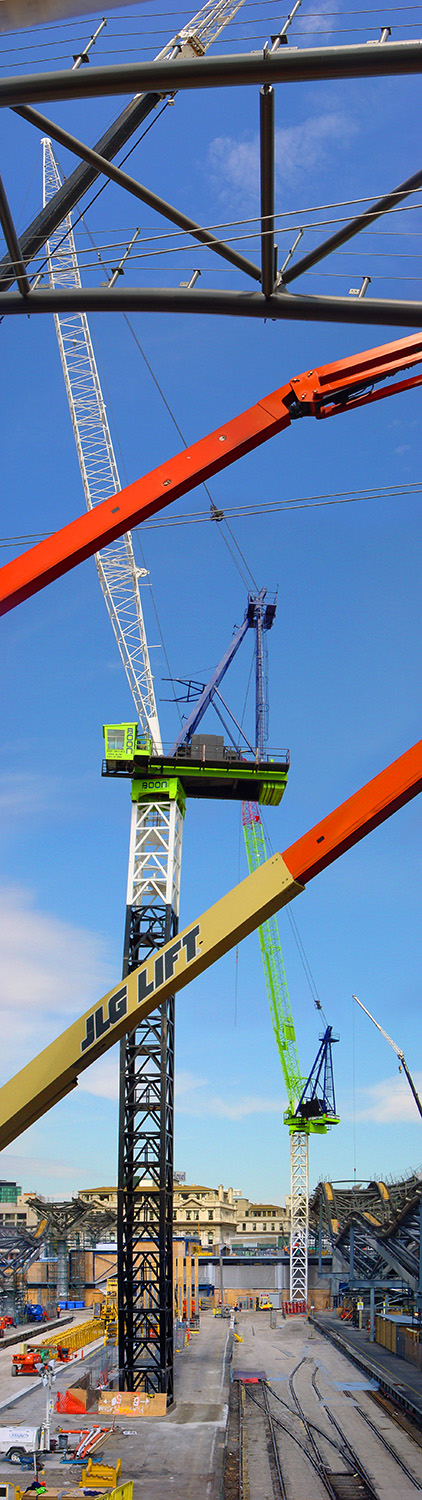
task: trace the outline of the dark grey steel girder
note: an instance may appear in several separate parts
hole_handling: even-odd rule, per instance
[[[107,96],[153,90],[158,95],[177,92],[181,90],[273,84],[277,82],[299,82],[402,75],[422,72],[422,39],[387,44],[371,43],[325,48],[281,49],[274,53],[268,52],[189,59],[178,59],[95,67],[85,71],[66,70],[5,78],[0,81],[0,105],[13,107],[31,102]]]
[[[270,297],[274,290],[275,277],[274,208],[274,168],[275,146],[274,123],[274,89],[270,86],[264,86],[260,91],[260,172],[261,194],[261,241],[262,289],[266,298]]]
[[[23,260],[19,241],[2,179],[0,176],[0,220],[6,242],[13,265],[15,275],[21,296],[25,296],[29,293],[30,287]]]
[[[49,237],[62,222],[97,178],[98,173],[95,168],[79,165],[54,196],[19,237],[23,259],[27,265],[42,248]],[[106,131],[97,144],[96,151],[107,159],[113,158],[138,127],[161,101],[160,93],[148,93],[133,100]],[[15,278],[7,256],[0,262],[0,284],[5,291],[11,286]],[[73,76],[80,77],[77,71]]]
[[[228,292],[216,290],[137,288],[101,288],[59,289],[34,290],[24,299],[16,293],[8,292],[0,295],[0,316],[86,312],[149,312],[206,314],[264,319],[313,322],[326,322],[382,326],[418,328],[422,325],[422,301],[414,301],[342,297],[325,297],[293,295],[286,292],[266,298],[259,292]]]
[[[305,255],[286,271],[282,278],[284,286],[312,267],[343,244],[368,227],[377,219],[395,207],[405,198],[422,186],[422,169],[389,193],[380,198],[369,208],[365,210],[342,228],[331,235],[316,248]]]
[[[260,268],[227,245],[222,244],[211,232],[201,227],[192,219],[117,167],[112,164],[96,151],[87,146],[67,131],[56,125],[52,121],[30,107],[21,107],[15,111],[30,123],[80,157],[95,168],[95,175],[104,175],[182,229],[189,232],[195,239],[209,247],[227,261],[256,280],[261,281]]]

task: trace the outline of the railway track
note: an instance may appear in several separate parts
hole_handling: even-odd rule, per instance
[[[346,1391],[341,1392],[341,1421],[338,1410],[338,1393],[329,1385],[324,1394],[322,1377],[314,1359],[304,1354],[291,1371],[285,1386],[286,1396],[280,1396],[267,1380],[240,1378],[232,1381],[228,1451],[231,1461],[226,1466],[224,1500],[318,1500],[381,1500],[386,1488],[406,1500],[422,1490],[422,1481],[411,1468],[412,1452],[409,1462],[399,1448],[404,1446],[403,1437],[398,1428],[397,1443],[383,1432],[356,1398]],[[415,1461],[421,1473],[420,1453]]]

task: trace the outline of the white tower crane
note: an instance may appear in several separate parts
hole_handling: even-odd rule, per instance
[[[121,1046],[120,1074],[118,1270],[120,1311],[119,1346],[120,1382],[132,1389],[141,1384],[152,1391],[166,1390],[169,1403],[173,1398],[173,1346],[172,1241],[174,1002],[169,1002]],[[129,854],[124,962],[125,973],[155,946],[159,947],[178,930],[183,810],[176,797],[165,800],[132,801]],[[83,314],[54,318],[87,508],[91,508],[121,488],[88,322]],[[136,566],[130,533],[95,555],[99,579],[141,728],[157,753],[161,751],[161,738],[139,587],[144,571]],[[169,42],[159,56],[203,55],[243,4],[245,0],[210,0]],[[70,214],[52,236],[47,246],[49,279],[52,286],[78,287],[81,283]],[[43,203],[48,203],[62,183],[50,140],[43,139]],[[139,1185],[144,1188],[140,1205]]]

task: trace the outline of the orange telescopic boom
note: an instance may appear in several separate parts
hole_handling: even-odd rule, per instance
[[[189,448],[73,521],[0,569],[0,614],[4,614],[67,572],[136,525],[162,509],[290,425],[293,420],[308,415],[320,419],[358,407],[421,384],[422,372],[388,386],[385,381],[422,362],[422,335],[419,333],[335,363],[304,372]]]

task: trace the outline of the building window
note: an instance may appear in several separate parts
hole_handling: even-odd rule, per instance
[[[191,1215],[190,1211],[187,1211],[186,1214],[186,1218],[189,1222],[191,1218]]]
[[[208,1243],[209,1245],[213,1245],[213,1236],[212,1234],[208,1234]]]
[[[262,1225],[262,1230],[265,1231],[267,1230],[267,1225],[268,1224],[264,1223]]]
[[[246,1231],[246,1222],[243,1222],[242,1225],[242,1230],[245,1231]]]
[[[211,1221],[213,1220],[213,1211],[211,1210],[212,1211],[208,1211],[208,1220]]]
[[[256,1231],[257,1226],[255,1221],[252,1225],[252,1230],[255,1231]]]
[[[274,1232],[275,1230],[275,1223],[272,1223],[271,1226],[271,1231]]]

